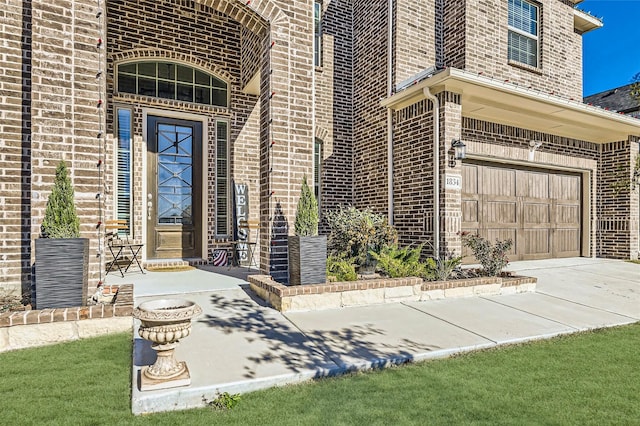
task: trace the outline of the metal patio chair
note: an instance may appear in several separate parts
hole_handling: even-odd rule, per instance
[[[145,273],[140,263],[139,258],[141,250],[144,244],[132,243],[129,241],[128,232],[129,228],[127,224],[126,220],[109,220],[105,222],[106,238],[106,244],[112,257],[107,264],[107,269],[105,275],[112,271],[118,270],[122,277],[135,262],[141,273]],[[125,231],[124,235],[124,239],[120,236],[120,231]]]

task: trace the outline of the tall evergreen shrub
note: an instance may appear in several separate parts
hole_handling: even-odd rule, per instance
[[[317,201],[307,182],[306,176],[304,176],[301,188],[301,195],[297,205],[294,231],[297,236],[318,236],[318,224],[319,220],[318,215],[318,206]]]
[[[75,238],[79,237],[79,221],[74,202],[74,192],[65,162],[61,160],[56,169],[56,175],[52,192],[49,196],[46,207],[45,216],[41,228],[41,235],[45,238]]]

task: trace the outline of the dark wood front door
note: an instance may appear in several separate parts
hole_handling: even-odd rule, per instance
[[[581,256],[582,199],[581,201],[582,181],[581,175],[569,172],[477,162],[466,162],[463,166],[462,215],[462,230],[477,233],[494,243],[496,239],[513,239],[514,245],[509,256],[510,260],[540,259]],[[466,256],[472,255],[467,248],[462,252]],[[464,261],[473,262],[472,256]]]
[[[147,123],[148,170],[147,179],[147,258],[152,259],[183,258],[201,257],[201,241],[202,219],[201,215],[202,147],[202,122],[182,120],[153,116],[148,116]]]

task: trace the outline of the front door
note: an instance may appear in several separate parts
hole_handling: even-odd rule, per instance
[[[147,116],[147,162],[148,166],[147,183],[147,258],[152,259],[183,258],[201,257],[201,232],[202,222],[201,213],[202,199],[201,195],[202,123],[198,122],[153,116]]]

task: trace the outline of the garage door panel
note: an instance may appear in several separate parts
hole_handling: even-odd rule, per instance
[[[547,199],[550,195],[550,179],[548,174],[546,173],[521,170],[518,173],[518,189],[517,194],[518,196],[536,199]]]
[[[478,200],[462,200],[462,218],[463,222],[468,222],[475,223],[477,228],[477,223],[479,219],[479,204]]]
[[[514,201],[510,202],[500,201],[490,201],[485,203],[486,209],[486,213],[482,220],[488,223],[496,223],[513,224],[517,223],[517,205]]]
[[[562,175],[556,174],[552,175],[553,183],[551,189],[551,198],[558,200],[580,202],[580,177],[576,176]]]
[[[556,207],[556,215],[555,220],[557,224],[575,224],[579,222],[580,214],[580,205],[570,205],[558,204]]]
[[[463,187],[468,194],[478,194],[478,171],[480,166],[473,164],[463,164],[462,183]]]
[[[551,216],[551,206],[546,203],[523,203],[523,222],[525,226],[531,224],[543,224],[547,226],[549,225]]]
[[[572,257],[580,255],[580,244],[581,234],[580,229],[568,229],[556,229],[554,233],[554,247],[555,251],[554,255],[557,257]]]
[[[522,230],[522,236],[520,240],[521,244],[519,248],[518,252],[523,254],[525,256],[529,255],[538,256],[545,256],[547,257],[551,255],[551,231],[548,229],[540,229],[528,228]]]
[[[516,193],[515,170],[493,167],[484,167],[482,170],[482,181],[478,186],[479,193],[494,196],[515,196]]]

